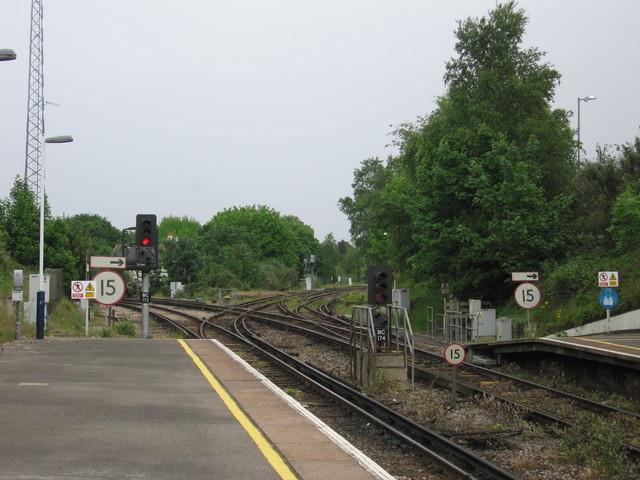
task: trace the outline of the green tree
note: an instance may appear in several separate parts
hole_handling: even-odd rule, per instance
[[[355,175],[353,198],[341,199],[340,206],[350,219],[354,240],[369,262],[391,263],[395,268],[409,271],[415,280],[447,280],[461,297],[472,294],[492,298],[506,296],[505,280],[514,268],[537,268],[545,259],[560,259],[574,243],[568,232],[575,222],[571,183],[575,175],[574,142],[566,110],[552,110],[551,105],[560,74],[542,61],[543,53],[534,48],[522,49],[521,44],[527,21],[524,12],[510,2],[500,4],[485,17],[459,22],[455,48],[458,55],[446,64],[445,82],[446,93],[439,98],[434,112],[412,124],[403,124],[396,130],[394,142],[401,152],[385,164],[377,160],[365,160]]]
[[[64,279],[65,285],[69,285],[72,280],[80,278],[84,273],[84,255],[80,263],[70,248],[70,233],[67,223],[61,218],[51,219],[45,223],[44,264],[44,268],[61,268],[64,273]]]
[[[272,261],[264,261],[259,264],[260,286],[263,288],[271,290],[286,290],[296,285],[299,277],[297,270],[291,267],[288,267],[277,261]]]
[[[636,137],[633,143],[628,143],[620,147],[621,154],[620,165],[623,180],[625,185],[637,191],[640,191],[640,137]]]
[[[279,264],[278,268],[299,270],[303,256],[316,248],[317,242],[313,236],[313,230],[294,217],[283,217],[276,211],[263,205],[250,207],[233,207],[217,214],[203,226],[200,249],[207,256],[205,275],[207,282],[215,286],[226,287],[232,286],[241,287],[260,287],[264,275],[261,276],[261,264],[267,262],[272,266]]]
[[[162,218],[161,222],[158,225],[158,231],[159,239],[161,243],[170,236],[176,238],[189,237],[195,239],[199,237],[202,228],[200,224],[197,220],[185,216],[181,217],[173,216],[167,216]]]
[[[39,262],[40,228],[40,212],[33,193],[28,187],[26,181],[17,176],[9,198],[1,202],[0,210],[1,214],[0,218],[6,249],[13,259],[23,265],[37,266]],[[82,272],[82,263],[78,262],[70,250],[70,234],[66,221],[61,219],[51,219],[48,205],[45,196],[44,215],[44,242],[43,263],[45,268],[60,268],[64,270],[65,281],[69,281]]]
[[[169,281],[176,281],[185,283],[189,283],[195,280],[203,264],[203,256],[197,245],[196,239],[188,236],[181,236],[171,240],[167,240],[164,244],[165,249],[162,258],[162,265],[166,270],[168,275]]]
[[[517,146],[506,141],[503,134],[497,134],[484,125],[477,132],[467,131],[465,137],[440,145],[419,168],[415,202],[411,206],[420,250],[410,259],[417,274],[448,282],[459,296],[478,295],[489,298],[507,294],[504,281],[510,272],[537,266],[547,258],[561,256],[564,248],[570,241],[567,219],[569,215],[571,202],[568,197],[558,196],[552,202],[546,199],[538,175]]]
[[[626,252],[637,251],[640,247],[640,194],[627,190],[618,196],[614,204],[613,209],[612,224],[609,230],[616,242],[616,246],[620,252]]]
[[[572,183],[573,195],[576,200],[576,219],[575,228],[577,244],[586,252],[592,252],[599,249],[609,250],[614,246],[614,242],[607,229],[610,225],[613,205],[617,196],[625,190],[624,175],[620,165],[620,159],[615,157],[609,150],[598,148],[596,160],[583,162],[579,165]]]
[[[516,9],[516,3],[512,1],[498,6],[485,17],[461,21],[456,32],[457,41],[455,47],[458,56],[446,64],[445,84],[448,88],[446,96],[440,99],[437,125],[451,131],[460,128],[474,129],[479,125],[486,125],[495,131],[504,133],[507,139],[523,149],[535,138],[539,142],[535,152],[529,160],[537,169],[546,193],[551,196],[565,192],[574,170],[573,158],[575,144],[568,120],[568,112],[561,110],[551,110],[551,103],[561,75],[547,63],[541,63],[544,53],[535,48],[522,49],[521,45],[528,20],[524,11]],[[441,132],[436,136],[441,137],[447,133]]]
[[[341,240],[338,244],[340,255],[340,270],[344,282],[348,278],[352,278],[353,280],[358,281],[364,277],[365,273],[365,263],[360,251],[347,242]]]
[[[259,267],[260,259],[256,257],[256,252],[246,243],[240,241],[236,243],[217,246],[218,252],[216,256],[216,260],[207,262],[207,270],[206,279],[209,284],[220,287],[253,288],[259,286]]]
[[[341,198],[338,203],[340,209],[348,218],[351,224],[350,231],[355,245],[370,263],[390,263],[393,254],[392,241],[391,235],[398,231],[402,232],[408,223],[402,220],[409,220],[401,201],[393,201],[397,198],[384,190],[391,185],[397,173],[395,160],[391,157],[385,162],[377,158],[371,158],[363,161],[360,168],[355,171],[352,186],[354,196]]]
[[[1,204],[1,222],[4,238],[4,242],[8,252],[18,263],[25,265],[37,265],[39,256],[39,209],[35,201],[34,194],[23,179],[16,177],[8,199],[4,199]]]
[[[322,259],[322,263],[317,267],[316,271],[319,276],[324,278],[327,282],[332,281],[336,281],[338,274],[340,255],[337,242],[332,234],[328,234],[320,245],[320,256]]]
[[[309,226],[305,224],[298,218],[294,216],[286,216],[281,217],[291,230],[293,235],[293,242],[289,247],[297,257],[297,264],[287,266],[294,268],[300,276],[304,270],[303,258],[305,254],[316,254],[319,258],[320,262],[324,261],[322,257],[322,253],[319,242],[315,237],[314,230]]]
[[[94,214],[78,214],[64,219],[69,233],[70,247],[74,254],[83,260],[87,252],[93,255],[112,255],[116,244],[121,243],[121,231],[115,227],[104,217]]]

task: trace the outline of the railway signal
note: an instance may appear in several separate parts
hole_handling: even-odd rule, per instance
[[[374,265],[368,267],[368,304],[373,305],[388,305],[391,301],[392,275],[392,271],[391,267],[384,265]]]
[[[149,271],[157,268],[157,251],[158,243],[157,220],[155,214],[138,214],[136,217],[136,236],[137,258],[137,268],[142,271]]]

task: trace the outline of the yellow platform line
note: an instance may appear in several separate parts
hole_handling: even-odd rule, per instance
[[[258,447],[268,462],[277,473],[284,480],[297,480],[298,478],[293,472],[281,456],[272,446],[253,423],[240,408],[236,402],[229,394],[206,366],[184,340],[178,340],[178,341],[200,370],[204,376],[232,414],[247,432]]]
[[[599,340],[592,339],[580,337],[578,337],[579,339],[596,343],[600,343],[613,346],[632,349],[636,350],[640,350],[640,348],[626,345],[622,345],[617,343],[608,342]]]

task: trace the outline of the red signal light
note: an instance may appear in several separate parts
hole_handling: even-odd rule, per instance
[[[150,238],[148,237],[143,237],[141,241],[142,245],[147,246],[150,244]]]
[[[370,265],[368,268],[367,278],[368,290],[367,288],[368,302],[371,305],[385,306],[389,304],[391,299],[391,293],[392,270],[390,266],[384,265]]]

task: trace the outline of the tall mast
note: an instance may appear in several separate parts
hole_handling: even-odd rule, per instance
[[[43,61],[43,13],[42,0],[32,0],[30,42],[28,104],[25,173],[25,180],[39,203],[40,194],[41,162],[41,140],[44,135],[44,84]]]

